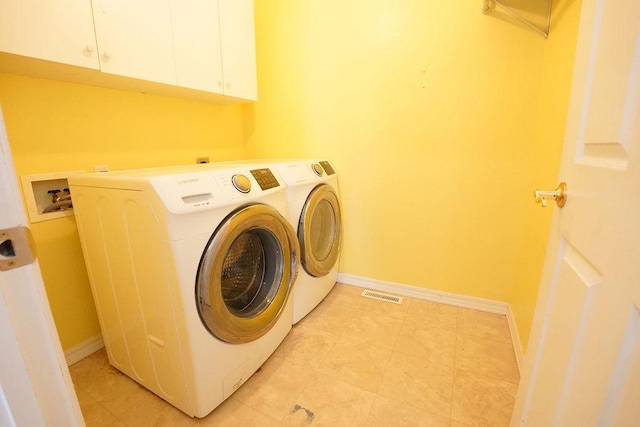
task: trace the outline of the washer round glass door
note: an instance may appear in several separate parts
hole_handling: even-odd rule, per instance
[[[239,344],[252,341],[266,334],[278,320],[288,300],[297,273],[298,245],[293,229],[277,211],[269,206],[257,204],[238,209],[228,216],[218,227],[207,244],[200,263],[196,279],[196,296],[199,314],[206,328],[216,337],[229,343]]]
[[[300,244],[302,265],[306,272],[315,277],[321,277],[327,275],[336,264],[338,260],[342,229],[340,205],[337,193],[330,185],[322,184],[312,190],[303,206],[298,227],[298,237]]]

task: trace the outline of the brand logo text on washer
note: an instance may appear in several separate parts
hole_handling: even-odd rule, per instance
[[[187,178],[189,179],[185,179],[176,181],[178,185],[181,185],[186,184],[199,182],[198,178]]]

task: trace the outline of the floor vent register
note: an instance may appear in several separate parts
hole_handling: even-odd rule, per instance
[[[375,299],[381,301],[388,302],[396,304],[402,304],[403,298],[397,296],[369,290],[364,290],[361,295],[368,298]]]

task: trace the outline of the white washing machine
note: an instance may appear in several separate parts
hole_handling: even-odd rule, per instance
[[[297,273],[299,248],[294,231],[285,217],[287,208],[283,183],[269,168],[229,167],[203,165],[78,175],[68,178],[83,250],[109,360],[113,366],[190,416],[204,417],[242,385],[273,352],[289,332],[293,317],[291,291]]]
[[[296,230],[301,252],[300,257],[302,266],[295,285],[293,323],[300,321],[322,301],[335,285],[338,274],[340,249],[343,230],[337,172],[327,160],[294,160],[296,161],[274,162],[267,164],[278,172],[287,186],[288,219]]]

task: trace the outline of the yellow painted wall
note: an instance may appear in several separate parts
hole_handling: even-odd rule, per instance
[[[255,0],[260,101],[251,108],[247,147],[249,156],[323,156],[334,161],[340,174],[345,236],[340,270],[344,273],[508,302],[512,290],[523,211],[531,201],[524,168],[533,143],[534,123],[544,44],[543,37],[518,25],[481,14],[479,3],[411,1],[281,1]]]
[[[486,16],[479,12],[480,3],[370,0],[337,1],[255,0],[259,87],[259,102],[242,106],[226,106],[4,74],[0,74],[0,97],[18,175],[82,169],[104,164],[119,169],[190,163],[198,156],[209,156],[212,161],[257,157],[329,157],[338,167],[344,207],[345,238],[341,269],[344,273],[512,303],[522,342],[527,341],[548,231],[550,210],[543,211],[530,199],[533,187],[555,185],[568,94],[579,0],[557,0],[551,37],[548,41],[499,13]],[[47,291],[64,350],[70,348],[99,333],[73,217],[32,224]]]
[[[562,111],[568,89],[565,75],[572,65],[571,41],[547,40],[497,11],[485,16],[480,11],[481,2],[434,2],[418,0],[397,2],[383,0],[339,1],[255,0],[260,102],[246,108],[247,155],[261,157],[329,157],[339,170],[345,229],[341,272],[366,277],[505,302],[513,302],[522,338],[527,338],[543,259],[529,255],[545,247],[549,216],[532,202],[532,189],[541,181],[551,186],[557,173],[561,139],[546,145],[544,134],[553,133],[564,126]],[[539,158],[554,157],[555,163],[538,167]],[[557,94],[560,99],[553,111],[545,109]],[[563,71],[561,80],[550,82],[557,70]],[[573,20],[565,32],[578,31]],[[564,18],[558,17],[553,27],[558,27]],[[546,132],[539,129],[541,119]]]
[[[574,58],[581,4],[581,0],[560,0],[554,2],[552,13],[550,36],[545,44],[541,83],[540,88],[538,117],[532,152],[529,158],[529,173],[527,179],[529,188],[555,189],[557,185],[570,93]],[[542,209],[538,204],[528,204],[524,212],[523,225],[523,233],[520,245],[513,296],[509,299],[518,328],[522,345],[526,347],[534,311],[546,248],[553,207]]]
[[[224,106],[175,98],[149,95],[0,73],[0,98],[17,175],[79,170],[91,171],[94,165],[109,165],[111,170],[194,163],[197,156],[209,156],[211,161],[235,160],[245,157],[241,106]],[[73,217],[31,224],[47,293],[63,348],[68,349],[100,333],[75,224]]]

